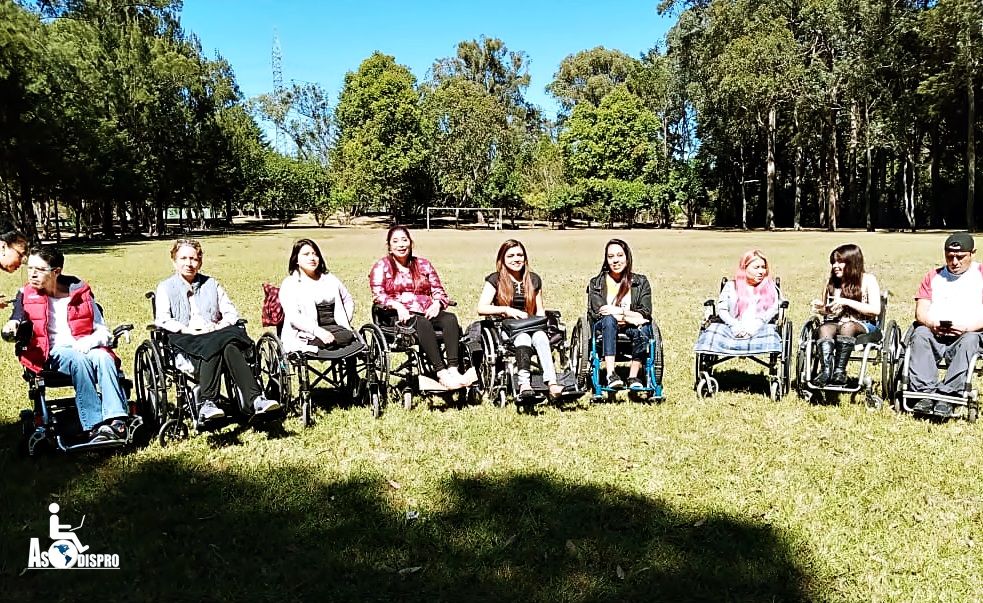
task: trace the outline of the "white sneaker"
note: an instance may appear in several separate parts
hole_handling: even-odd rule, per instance
[[[253,404],[255,413],[260,414],[271,412],[280,409],[280,404],[274,400],[268,400],[264,395],[260,395],[255,399]]]

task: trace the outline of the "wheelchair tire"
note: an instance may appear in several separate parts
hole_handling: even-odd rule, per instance
[[[377,325],[368,322],[360,328],[359,332],[366,346],[363,356],[359,358],[357,371],[358,378],[361,382],[361,393],[363,397],[363,403],[369,406],[372,410],[374,419],[380,417],[388,395],[389,375],[389,364],[388,349],[383,333]]]
[[[779,400],[791,391],[791,368],[793,360],[793,345],[792,340],[794,329],[793,324],[791,320],[786,320],[783,326],[781,335],[782,341],[782,355],[780,359],[779,381],[780,389],[777,400]]]
[[[591,329],[587,317],[582,315],[574,326],[571,334],[569,355],[571,369],[575,372],[577,388],[584,391],[587,387],[590,374],[590,343]]]
[[[479,379],[485,398],[493,402],[497,400],[499,390],[504,392],[501,382],[502,375],[499,369],[498,347],[493,334],[490,329],[482,327],[481,331],[482,361],[478,369]]]
[[[255,371],[262,393],[269,399],[278,401],[284,409],[289,409],[293,404],[291,389],[291,376],[290,365],[285,356],[279,339],[272,332],[263,334],[256,343],[257,357]]]
[[[663,341],[658,324],[652,321],[652,327],[654,344],[652,363],[656,383],[648,385],[651,387],[662,386],[663,384],[664,365],[663,356]]]
[[[137,349],[134,360],[134,384],[135,396],[139,414],[143,420],[143,429],[147,432],[156,432],[175,414],[176,408],[169,404],[166,379],[160,354],[155,344],[150,340],[144,340]]]
[[[186,423],[178,419],[170,419],[161,426],[158,436],[158,440],[161,447],[166,447],[168,443],[180,441],[189,437],[189,429]]]
[[[897,368],[895,364],[898,359],[900,330],[895,321],[891,320],[887,324],[884,330],[884,336],[880,350],[881,378],[881,396],[883,401],[893,401],[897,386],[895,378]]]
[[[309,428],[313,425],[312,414],[311,402],[305,399],[301,404],[301,418],[302,424],[305,428]]]

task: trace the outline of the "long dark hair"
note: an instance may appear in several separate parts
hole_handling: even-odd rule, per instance
[[[832,296],[835,289],[840,289],[842,297],[862,302],[862,279],[864,272],[864,259],[860,247],[854,244],[844,244],[834,249],[830,254],[830,264],[840,261],[844,263],[843,277],[836,277],[831,268],[829,280],[826,287],[827,296]]]
[[[398,272],[397,261],[392,257],[391,248],[391,240],[395,233],[402,231],[410,242],[410,248],[408,256],[407,266],[413,281],[414,289],[414,293],[425,289],[427,284],[419,271],[415,256],[413,252],[414,241],[407,226],[399,224],[390,227],[387,232],[386,239],[387,260],[394,275]]]
[[[524,265],[521,272],[521,282],[525,297],[524,311],[531,316],[536,312],[536,296],[533,290],[528,254],[524,246],[520,241],[513,239],[507,239],[499,248],[496,259],[496,268],[499,276],[496,297],[500,304],[508,307],[512,306],[514,291],[511,285],[511,277],[504,263],[504,257],[509,250],[517,247],[522,250],[524,257]]]
[[[293,246],[291,254],[288,261],[288,267],[287,271],[290,275],[299,268],[299,264],[298,260],[300,252],[304,246],[311,246],[319,259],[319,263],[315,271],[316,275],[326,274],[327,270],[325,262],[321,252],[317,244],[311,239],[304,238],[296,241]]]
[[[619,305],[624,297],[630,293],[632,277],[632,256],[630,248],[626,242],[620,239],[615,238],[608,241],[604,248],[604,258],[601,269],[601,273],[610,274],[611,270],[607,258],[607,253],[610,246],[615,245],[619,245],[624,251],[626,258],[626,263],[625,268],[621,274],[618,292],[615,298],[614,305]]]

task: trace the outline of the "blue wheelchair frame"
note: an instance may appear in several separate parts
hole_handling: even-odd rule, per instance
[[[652,336],[649,340],[648,353],[642,368],[645,384],[643,388],[636,389],[626,388],[622,390],[611,388],[601,384],[602,359],[598,349],[598,341],[600,334],[596,329],[596,323],[592,324],[585,315],[578,321],[571,338],[571,364],[578,373],[578,387],[585,390],[587,373],[583,370],[583,360],[580,355],[581,347],[589,349],[589,355],[586,359],[590,364],[589,368],[591,397],[593,401],[598,401],[608,396],[612,396],[618,391],[627,391],[631,395],[643,395],[659,401],[665,398],[662,380],[663,360],[661,331],[654,319],[649,322],[652,329]],[[624,334],[619,332],[618,347],[625,345]],[[616,362],[623,360],[619,356],[625,355],[616,353]]]

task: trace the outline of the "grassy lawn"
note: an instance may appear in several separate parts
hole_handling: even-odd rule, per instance
[[[977,601],[983,597],[981,428],[959,421],[939,425],[844,400],[838,405],[810,406],[792,395],[775,404],[768,399],[765,379],[743,379],[741,372],[761,373],[753,363],[725,363],[718,397],[701,401],[693,391],[693,347],[704,301],[748,247],[763,247],[784,284],[797,333],[828,273],[828,252],[845,241],[862,245],[869,270],[890,293],[889,316],[904,325],[912,319],[914,291],[925,272],[942,261],[943,234],[536,231],[513,232],[417,231],[416,252],[434,261],[466,326],[501,240],[516,235],[527,245],[533,269],[544,277],[547,306],[561,310],[569,328],[584,310],[586,281],[599,270],[604,242],[614,235],[632,244],[636,270],[652,279],[655,313],[665,339],[665,402],[546,407],[535,417],[485,404],[460,410],[422,403],[409,412],[391,404],[378,421],[364,408],[318,410],[316,427],[305,429],[293,418],[279,438],[242,428],[193,438],[163,450],[157,444],[125,454],[17,457],[17,418],[28,397],[11,348],[0,357],[0,476],[0,601],[162,600],[477,601]],[[384,250],[384,230],[328,228],[204,238],[204,272],[219,277],[258,337],[262,281],[281,281],[293,239],[307,235],[319,241],[332,269],[356,295],[358,325],[369,319],[368,269]],[[171,272],[167,240],[70,250],[65,271],[89,279],[111,322],[135,322],[135,340],[121,349],[127,372],[151,315],[143,294]],[[118,553],[120,572],[25,570],[30,537],[47,547],[48,504],[59,502],[62,522],[85,525],[77,534],[93,553]],[[3,291],[11,294],[26,276],[0,275]]]

